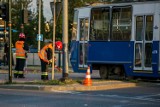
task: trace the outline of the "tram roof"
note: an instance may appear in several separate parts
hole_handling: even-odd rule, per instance
[[[85,7],[74,8],[77,9],[89,8],[98,7],[105,7],[108,6],[108,7],[112,6],[110,7],[114,6],[118,6],[131,5],[135,5],[139,4],[137,5],[142,4],[151,4],[160,3],[160,1],[147,1],[143,2],[126,2],[112,3],[104,4],[106,3],[102,4],[94,5],[90,5]]]

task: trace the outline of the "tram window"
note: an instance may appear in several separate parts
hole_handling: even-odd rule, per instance
[[[83,41],[83,40],[87,41],[88,39],[88,19],[81,19],[80,22],[80,40]]]
[[[137,67],[141,67],[142,61],[142,44],[138,43],[135,45],[135,66]]]
[[[128,7],[113,7],[112,12],[112,31],[111,40],[118,40],[123,41],[130,40],[131,36],[131,23],[132,17],[131,13],[132,15],[131,7],[127,6]]]
[[[145,38],[148,42],[149,41],[153,39],[153,16],[146,16],[146,31],[145,35],[146,34]]]
[[[91,26],[90,33],[90,40],[108,40],[109,36],[109,29],[110,21],[109,8],[94,8],[96,9],[92,9],[91,12],[91,23],[90,28]]]
[[[74,18],[72,26],[72,40],[76,40],[77,36],[77,30],[78,16],[78,11],[75,11],[74,16]]]
[[[152,65],[151,66],[152,58],[152,44],[150,43],[146,43],[145,46],[145,67],[151,67]]]
[[[142,40],[143,32],[143,16],[137,16],[136,19],[136,39],[137,41],[141,41]]]

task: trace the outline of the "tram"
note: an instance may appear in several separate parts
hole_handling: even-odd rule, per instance
[[[138,77],[145,77],[160,78],[160,1],[150,1],[146,2],[142,2],[122,3],[104,4],[96,6],[91,6],[76,8],[74,14],[74,18],[72,30],[72,35],[70,55],[70,61],[74,72],[82,72],[82,73],[86,72],[87,67],[90,65],[91,71],[96,70],[95,73],[98,69],[101,78],[106,79],[111,75]]]

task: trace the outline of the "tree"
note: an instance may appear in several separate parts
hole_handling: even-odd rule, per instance
[[[70,40],[72,35],[71,34],[71,29],[72,25],[71,24],[73,23],[74,9],[74,8],[83,7],[87,5],[89,5],[95,3],[100,2],[100,0],[69,0],[69,19],[68,17],[69,21],[69,28],[68,26],[69,30],[69,42]]]
[[[17,39],[18,41],[18,36],[21,31],[22,17],[22,5],[23,3],[23,8],[26,9],[30,8],[29,7],[29,4],[33,1],[31,0],[13,0],[12,3],[12,13],[11,11],[12,15],[12,28],[17,30],[19,32],[15,33],[12,33],[13,37],[12,35],[13,39],[12,38],[13,41],[13,45],[16,41]]]
[[[21,13],[22,7],[21,7],[23,3],[23,8],[28,10],[29,16],[28,15],[29,19],[29,22],[25,24],[24,25],[24,32],[26,35],[26,39],[27,37],[26,42],[30,45],[31,45],[35,47],[37,47],[36,36],[38,33],[38,15],[37,13],[39,12],[33,12],[30,10],[28,9],[32,6],[29,4],[33,1],[31,0],[13,0],[12,5],[12,11],[15,11],[13,12],[12,13],[12,28],[18,30],[18,32],[16,33],[11,34],[13,35],[13,44],[18,40],[18,36],[21,31],[22,17],[21,19],[22,15],[21,17],[22,14]],[[42,11],[41,16],[41,34],[44,34],[45,32],[44,27],[44,23],[46,19],[44,18],[43,11],[43,6],[42,4],[41,13]],[[43,45],[43,44],[44,43],[40,44]]]
[[[97,2],[101,2],[98,0],[70,0],[69,3],[69,23],[72,23],[73,22],[74,8],[82,7],[88,5],[86,4],[91,4]]]

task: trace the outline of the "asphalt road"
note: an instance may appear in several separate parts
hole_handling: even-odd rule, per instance
[[[32,91],[28,91],[22,90],[24,91],[16,90],[0,89],[0,107],[159,107],[160,101],[160,88],[158,87],[148,87],[144,86],[146,87],[139,87],[131,88],[119,89],[100,91],[87,91],[83,92],[69,91],[60,91],[50,92]]]

